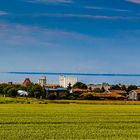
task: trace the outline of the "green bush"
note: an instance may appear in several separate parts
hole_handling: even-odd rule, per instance
[[[52,94],[48,95],[48,97],[49,100],[53,100],[57,99],[57,96],[55,94]]]
[[[8,95],[14,97],[18,96],[17,95],[17,89],[15,88],[10,88],[7,92]]]
[[[73,87],[73,88],[86,89],[87,89],[87,85],[86,84],[81,82],[78,82],[74,84]]]

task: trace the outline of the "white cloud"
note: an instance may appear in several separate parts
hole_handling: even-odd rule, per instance
[[[125,0],[132,3],[140,4],[140,0]]]
[[[0,11],[0,16],[4,16],[9,14],[8,13],[4,11]]]
[[[140,17],[137,16],[133,17],[127,16],[129,17],[123,16],[108,16],[104,15],[106,16],[102,15],[96,15],[82,14],[64,14],[58,13],[54,14],[46,13],[42,13],[40,14],[33,14],[32,17],[50,17],[65,18],[82,18],[89,19],[104,20],[140,20]]]
[[[26,44],[33,46],[32,45],[34,44],[40,46],[53,47],[57,47],[62,44],[65,43],[64,40],[67,40],[67,42],[71,42],[69,41],[75,42],[80,41],[81,43],[81,40],[85,40],[88,42],[93,43],[93,38],[87,35],[82,34],[75,32],[69,32],[61,30],[53,30],[48,28],[44,28],[36,26],[32,26],[17,24],[4,23],[0,23],[0,31],[1,29],[0,36],[0,43],[8,44],[13,45],[11,44],[16,45],[23,46],[23,41],[25,45]]]
[[[87,7],[83,7],[87,9],[100,10],[104,10],[118,12],[129,12],[131,11],[126,9],[122,9],[108,8],[103,7],[91,6],[85,6]]]
[[[73,1],[71,0],[26,0],[26,2],[37,3],[53,3],[51,4],[60,3],[65,3],[63,4],[73,3]]]

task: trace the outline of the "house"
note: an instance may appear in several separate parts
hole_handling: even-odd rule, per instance
[[[46,90],[46,97],[47,97],[51,94],[53,94],[57,96],[58,98],[61,97],[66,97],[68,93],[68,90],[65,88],[45,88]]]
[[[129,92],[128,99],[129,100],[140,100],[140,89],[136,89],[138,90],[133,90]]]
[[[111,90],[108,92],[113,93],[118,93],[118,94],[126,96],[127,94],[128,93],[124,90]]]
[[[110,88],[110,85],[106,83],[102,83],[104,84],[91,84],[87,85],[88,87],[88,89],[92,90],[92,91],[98,88],[100,89],[104,88],[107,92]]]
[[[27,87],[27,86],[31,84],[31,80],[28,78],[26,78],[23,83],[23,86]]]
[[[56,89],[54,88],[59,88],[61,86],[58,84],[47,84],[46,86],[47,88],[51,88]]]
[[[98,93],[91,92],[87,93],[84,93],[79,96],[82,98],[88,96],[89,94],[93,96],[93,99],[102,100],[122,100],[126,99],[126,96],[120,94],[115,92],[103,93]]]
[[[92,95],[96,97],[97,97],[101,99],[105,99],[114,100],[124,100],[126,97],[125,96],[115,92],[111,92],[109,93],[105,94],[107,93],[96,93]]]

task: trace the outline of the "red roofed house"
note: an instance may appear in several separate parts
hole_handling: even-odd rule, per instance
[[[125,98],[126,97],[120,94],[115,92],[110,92],[112,93],[96,93],[92,95],[103,99],[117,100],[124,100]]]
[[[90,92],[92,93],[89,92],[91,95],[97,99],[102,100],[100,99],[105,100],[123,100],[127,98],[125,96],[120,94],[116,92],[104,93],[98,93]],[[86,93],[84,93],[79,96],[81,97],[85,97],[89,95]]]
[[[27,86],[26,87],[31,84],[31,80],[28,78],[26,78],[23,83],[23,86]]]

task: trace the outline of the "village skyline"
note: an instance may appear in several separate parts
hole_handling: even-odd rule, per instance
[[[140,42],[139,38],[140,34],[140,5],[139,0],[115,0],[111,1],[97,0],[92,1],[78,0],[11,0],[13,1],[5,0],[0,2],[0,59],[1,67],[0,72],[16,71],[18,72],[23,71],[32,72],[42,72],[46,71],[56,73],[56,72],[85,73],[106,73],[110,74],[115,73],[122,74],[140,74],[140,67],[139,63],[140,57],[139,53],[140,51]],[[140,77],[92,77],[82,77],[81,75],[80,80],[90,84],[91,82],[99,83],[104,82],[113,83],[140,84]],[[5,74],[0,74],[0,81],[19,81],[28,76]],[[56,77],[51,76],[50,80],[55,82]],[[34,80],[38,79],[35,75],[30,77]]]

